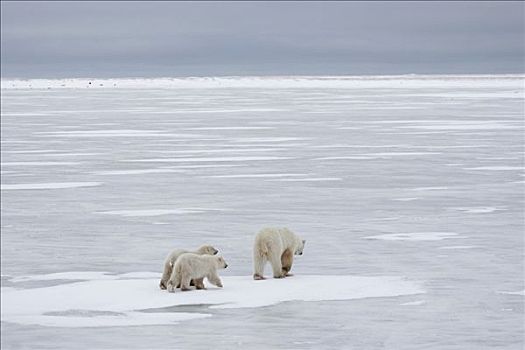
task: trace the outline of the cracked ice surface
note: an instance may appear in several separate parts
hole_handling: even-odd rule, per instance
[[[524,76],[297,77],[94,80],[90,88],[84,79],[2,81],[1,126],[1,189],[2,349],[28,348],[81,349],[266,349],[270,348],[303,349],[522,349],[525,342],[523,255],[524,209]],[[194,249],[203,243],[216,246],[230,266],[221,273],[225,289],[169,294],[157,287],[164,258],[172,248]],[[252,282],[252,248],[254,233],[268,225],[287,226],[307,240],[304,255],[295,259],[291,279]],[[248,308],[232,307],[236,302],[266,304]]]

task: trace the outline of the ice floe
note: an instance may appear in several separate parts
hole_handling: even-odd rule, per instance
[[[346,300],[377,297],[393,297],[425,293],[420,283],[393,276],[312,275],[298,275],[284,279],[269,279],[262,281],[255,281],[249,276],[222,276],[224,288],[210,287],[206,290],[169,293],[158,288],[159,273],[133,273],[122,275],[112,275],[101,272],[71,272],[40,276],[28,276],[17,281],[59,279],[84,280],[46,287],[25,289],[13,288],[2,288],[2,301],[1,315],[2,321],[15,323],[57,327],[93,327],[171,324],[186,320],[210,317],[210,313],[194,312],[159,312],[159,309],[178,306],[209,305],[210,309],[249,308],[269,306],[288,301],[317,301]]]

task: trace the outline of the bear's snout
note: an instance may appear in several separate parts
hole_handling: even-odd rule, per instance
[[[228,266],[228,264],[225,264],[224,268],[227,268]]]
[[[215,250],[213,254],[214,255],[216,255],[218,252],[218,250]]]
[[[303,255],[303,252],[300,252],[299,255]]]

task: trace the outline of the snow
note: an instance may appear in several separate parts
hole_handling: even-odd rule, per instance
[[[340,89],[366,88],[370,89],[399,87],[417,89],[423,86],[429,88],[439,88],[445,86],[457,88],[468,87],[474,84],[479,87],[496,87],[500,89],[498,97],[514,96],[513,91],[504,90],[518,87],[524,75],[502,75],[498,76],[486,75],[402,75],[398,76],[330,76],[318,77],[314,76],[250,77],[200,77],[178,78],[163,78],[145,79],[141,78],[119,79],[42,79],[1,79],[1,89],[45,89],[49,88],[58,89],[131,89],[142,88],[183,89],[194,89],[213,88],[217,89],[240,88],[286,89],[290,88],[311,89],[335,88]],[[414,97],[423,97],[427,94],[421,91],[414,91]],[[486,94],[478,93],[476,97],[483,98]],[[465,97],[471,97],[473,93],[465,94]]]
[[[148,310],[175,306],[207,304],[212,309],[253,308],[269,306],[288,301],[315,301],[346,300],[377,297],[393,297],[425,293],[420,284],[397,277],[379,276],[311,275],[295,276],[284,279],[270,279],[262,281],[255,281],[249,276],[227,276],[222,278],[224,288],[210,287],[206,290],[195,290],[188,292],[178,291],[172,294],[161,290],[157,287],[160,274],[154,279],[148,278],[153,274],[139,272],[123,275],[110,275],[106,273],[86,272],[70,272],[66,273],[18,278],[18,281],[30,280],[81,279],[85,281],[40,288],[24,289],[10,288],[2,291],[2,321],[56,327],[97,327],[171,324],[182,321],[210,317],[207,313],[182,313],[178,312],[166,313],[144,312]]]
[[[203,213],[208,211],[217,209],[192,208],[184,208],[182,209],[152,209],[130,210],[119,210],[100,212],[101,214],[116,215],[127,217],[141,217],[158,216],[176,214],[174,215]]]
[[[525,75],[434,76],[380,77],[260,77],[113,79],[85,79],[1,81],[1,195],[2,349],[313,349],[522,349],[525,342],[523,257],[525,224],[523,136],[525,132]],[[165,256],[174,248],[194,249],[203,244],[213,244],[230,266],[220,273],[225,282],[225,288],[170,294],[157,288]],[[257,284],[251,278],[253,237],[264,226],[287,226],[307,240],[303,256],[294,258],[293,277],[281,281],[267,280]],[[257,301],[267,306],[241,307]],[[404,294],[418,290],[426,294]]]
[[[236,157],[192,157],[170,158],[158,158],[148,159],[126,160],[123,161],[127,162],[158,162],[162,163],[193,162],[233,162],[262,161],[279,160],[288,159],[292,159],[289,157],[243,157],[240,156]]]
[[[368,239],[378,240],[397,241],[434,241],[446,239],[451,238],[457,238],[457,233],[449,232],[414,232],[410,233],[403,233],[387,234],[370,236],[362,237]]]
[[[519,291],[512,292],[506,291],[499,291],[498,293],[502,294],[511,295],[516,295],[525,296],[525,290],[523,290]]]
[[[426,301],[422,300],[418,300],[418,301],[409,302],[400,304],[400,305],[405,306],[417,306],[426,304]]]
[[[1,184],[1,190],[27,190],[56,189],[63,189],[87,187],[99,186],[103,184],[99,182],[64,182],[62,183],[35,183],[13,184]]]
[[[454,246],[447,246],[441,247],[438,249],[450,250],[454,250],[461,249],[459,250],[465,249],[469,249],[478,248],[478,246],[459,245],[458,245]]]
[[[135,169],[123,170],[105,171],[101,171],[93,172],[93,174],[100,175],[139,175],[143,174],[164,173],[178,173],[182,171],[180,170],[173,169],[157,168],[154,168],[150,169]]]
[[[467,213],[472,214],[479,214],[492,213],[498,211],[507,210],[503,208],[493,207],[460,207],[458,208],[451,208],[453,209]]]

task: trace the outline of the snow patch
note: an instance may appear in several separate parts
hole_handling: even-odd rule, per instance
[[[61,183],[36,183],[14,184],[2,184],[0,187],[1,190],[30,190],[53,189],[64,189],[71,188],[90,187],[99,186],[103,183],[99,182],[65,182]]]
[[[454,250],[458,249],[460,250],[467,249],[471,249],[479,247],[477,246],[473,246],[461,245],[458,245],[454,246],[446,246],[440,247],[437,249],[450,250]]]
[[[128,160],[124,160],[124,162],[159,162],[163,163],[178,162],[236,162],[255,161],[278,160],[294,159],[289,157],[208,157],[196,158],[192,157],[184,158],[180,158],[162,158],[148,159]]]
[[[97,212],[101,214],[114,215],[119,215],[125,217],[147,217],[167,215],[173,214],[175,215],[192,214],[203,213],[209,211],[215,211],[218,209],[193,208],[183,208],[179,209],[151,209],[129,210],[120,210]]]
[[[404,241],[434,241],[446,239],[451,238],[456,238],[457,233],[449,232],[415,232],[413,233],[402,233],[388,234],[369,236],[363,237],[361,238],[367,239],[384,240],[395,241],[399,240]]]
[[[422,300],[418,300],[420,301],[416,301],[408,302],[400,304],[402,306],[415,306],[422,305],[426,304],[426,301]]]
[[[525,290],[520,290],[522,291],[513,291],[515,292],[507,291],[498,291],[497,293],[501,294],[512,295],[518,295],[525,296]]]
[[[153,309],[185,305],[212,305],[210,309],[249,308],[269,306],[288,301],[321,301],[357,299],[375,297],[392,297],[425,293],[419,284],[400,277],[385,276],[313,275],[294,276],[286,279],[270,279],[262,281],[255,281],[249,276],[222,276],[224,288],[211,287],[207,290],[169,293],[158,288],[159,273],[131,273],[126,280],[120,275],[112,275],[96,272],[76,273],[64,273],[57,277],[77,279],[93,275],[91,280],[39,288],[23,289],[2,288],[2,301],[1,315],[2,321],[56,327],[85,327],[128,326],[162,324],[170,324],[184,320],[209,317],[209,314],[197,313],[161,312],[143,312]]]
[[[478,214],[491,213],[497,211],[501,211],[506,210],[506,209],[495,207],[458,207],[454,208],[451,209],[453,209],[467,213],[472,214]]]

